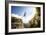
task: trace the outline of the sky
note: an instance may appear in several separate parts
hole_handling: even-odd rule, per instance
[[[32,9],[33,11],[32,7],[28,7],[20,6],[12,6],[11,9],[11,13],[12,13],[16,14],[20,16],[24,16],[24,14],[25,12],[27,17],[28,16],[32,14]]]
[[[29,7],[29,6],[11,6],[11,13],[15,14],[15,15],[23,16],[23,22],[28,22],[30,18],[32,18],[31,16],[33,16],[33,9],[34,7]],[[26,15],[24,16],[24,14]],[[35,11],[35,10],[34,11]],[[30,17],[29,17],[30,16]]]

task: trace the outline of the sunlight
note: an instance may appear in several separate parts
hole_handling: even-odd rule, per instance
[[[23,22],[24,24],[25,22],[25,24],[29,22],[29,20],[31,20],[34,16],[36,12],[36,8],[34,6],[33,9],[32,14],[29,14],[29,15],[22,18]]]

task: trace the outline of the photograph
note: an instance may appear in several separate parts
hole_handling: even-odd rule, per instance
[[[36,7],[26,6],[11,6],[11,29],[15,29],[26,28],[40,28],[40,18],[41,20],[40,16],[41,18],[40,11],[40,7]]]
[[[6,24],[7,22],[6,27],[6,32],[9,33],[15,33],[13,34],[18,33],[31,33],[40,32],[44,32],[44,16],[45,18],[44,13],[45,13],[44,10],[44,3],[32,2],[8,2],[8,6],[6,3],[7,13],[6,11],[7,15],[6,17],[8,18],[6,18],[7,20]]]

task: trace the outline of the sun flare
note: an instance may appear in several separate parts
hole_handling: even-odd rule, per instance
[[[30,20],[35,16],[36,12],[36,8],[33,8],[32,14],[28,16],[22,18],[23,22],[24,23],[28,23],[29,21]]]

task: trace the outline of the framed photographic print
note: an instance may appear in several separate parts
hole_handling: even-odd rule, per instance
[[[41,2],[28,2],[16,1],[11,1],[7,3],[6,2],[6,7],[5,12],[6,10],[5,14],[6,18],[5,22],[6,20],[5,27],[5,32],[8,34],[15,34],[28,33],[34,33],[41,32],[45,32],[45,3]]]

